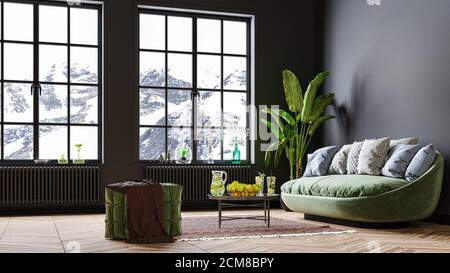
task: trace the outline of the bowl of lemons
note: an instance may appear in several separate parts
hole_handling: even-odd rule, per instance
[[[255,196],[259,194],[261,190],[260,186],[256,184],[249,184],[241,183],[238,181],[233,181],[233,182],[227,185],[226,188],[228,194],[233,197],[248,197]]]

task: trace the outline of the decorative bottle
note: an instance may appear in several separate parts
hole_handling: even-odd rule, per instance
[[[240,150],[238,149],[238,145],[239,144],[235,143],[234,149],[232,153],[232,163],[236,164],[240,164]]]

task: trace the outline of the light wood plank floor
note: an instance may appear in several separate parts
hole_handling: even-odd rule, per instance
[[[295,237],[246,239],[191,242],[177,242],[169,244],[143,245],[128,244],[124,242],[104,239],[104,214],[90,214],[86,215],[21,216],[15,217],[0,217],[0,252],[190,252],[194,253],[203,252],[235,252],[239,253],[254,252],[450,252],[450,226],[427,223],[414,223],[412,227],[404,229],[388,230],[358,229],[336,225],[330,225],[342,229],[347,230],[354,229],[355,233],[332,235],[322,235]],[[323,225],[323,223],[304,220],[302,214],[273,209],[272,216],[307,223]],[[218,215],[213,211],[206,212],[184,212],[183,217],[207,215]],[[247,214],[258,213],[254,211],[235,212],[230,211],[226,213],[241,214]]]

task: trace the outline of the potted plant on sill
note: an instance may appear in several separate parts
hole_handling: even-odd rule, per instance
[[[329,72],[321,72],[310,82],[304,96],[298,80],[294,73],[288,70],[284,70],[282,74],[284,91],[289,110],[265,108],[263,112],[269,114],[275,122],[275,124],[265,119],[261,119],[261,122],[267,126],[276,138],[276,141],[271,144],[267,150],[265,156],[265,163],[267,167],[270,164],[272,152],[275,152],[274,161],[274,166],[278,165],[280,157],[284,152],[289,162],[291,179],[298,178],[303,175],[303,161],[308,147],[318,127],[326,121],[335,118],[335,116],[329,115],[324,115],[325,108],[333,103],[335,96],[333,93],[325,94],[316,97],[318,89],[329,75]]]
[[[77,159],[75,159],[73,160],[73,164],[85,164],[85,160],[81,159],[80,154],[81,154],[81,150],[83,146],[83,144],[75,144],[75,146],[77,150]]]
[[[67,165],[69,163],[65,156],[65,154],[63,153],[58,160],[58,164],[63,165]]]

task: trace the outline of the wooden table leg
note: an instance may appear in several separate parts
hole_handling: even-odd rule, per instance
[[[267,202],[268,201],[264,200],[264,223],[268,222],[267,221]]]
[[[218,219],[219,218],[218,220],[219,228],[221,228],[222,208],[221,200],[219,200],[218,203],[218,209],[219,215]]]

